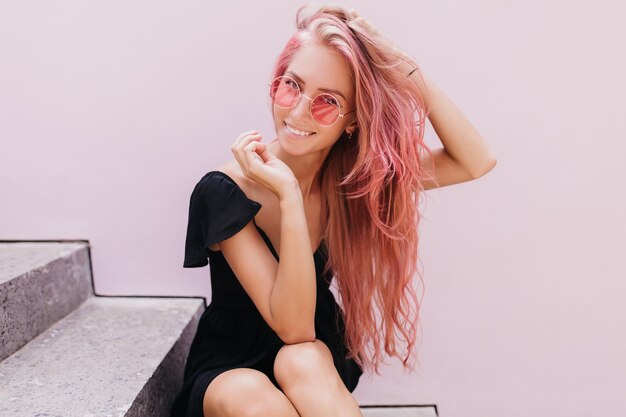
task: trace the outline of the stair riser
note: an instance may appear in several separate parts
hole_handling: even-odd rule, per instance
[[[199,309],[195,315],[182,332],[180,337],[155,371],[152,377],[149,379],[124,417],[142,417],[146,416],[157,417],[169,417],[171,406],[176,396],[182,387],[184,369],[187,356],[199,321],[203,311]]]
[[[0,286],[0,362],[6,358],[78,307],[92,294],[91,274],[88,248],[83,246],[64,257],[58,258],[43,266],[37,268],[1,284]]]

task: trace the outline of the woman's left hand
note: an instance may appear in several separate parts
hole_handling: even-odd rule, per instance
[[[353,8],[349,9],[350,16],[352,16],[352,20],[347,23],[353,24],[364,29],[373,37],[386,44],[391,48],[393,54],[405,61],[405,63],[399,68],[407,73],[415,67],[407,60],[413,62],[413,59],[408,55],[402,51],[387,38],[380,34],[380,32],[369,21],[364,18]]]
[[[379,33],[377,29],[368,21],[361,16],[360,15],[356,10],[356,9],[353,8],[348,10],[353,19],[352,22],[356,24],[361,25],[366,28],[368,32],[372,34],[375,37],[379,36]]]

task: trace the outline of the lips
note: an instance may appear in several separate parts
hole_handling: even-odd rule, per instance
[[[304,138],[314,135],[316,132],[309,131],[301,129],[299,129],[291,125],[289,125],[285,122],[283,122],[288,133],[292,135],[293,136]],[[309,133],[307,134],[302,134],[304,133]]]

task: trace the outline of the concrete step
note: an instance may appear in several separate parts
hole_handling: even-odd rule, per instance
[[[86,242],[66,243],[44,242],[0,242],[0,361],[9,356],[60,319],[74,310],[92,294],[91,271],[88,246]]]
[[[385,405],[381,406],[377,405],[372,405],[370,406],[362,406],[360,407],[363,417],[438,417],[437,407],[433,405],[401,405],[395,406]]]
[[[206,302],[203,298],[101,297],[93,295],[88,242],[63,243],[45,242],[0,242],[0,417],[148,417],[168,417],[172,401],[180,389],[186,357]],[[365,406],[360,407],[364,417],[437,417],[435,406]]]
[[[167,416],[174,397],[180,389],[186,356],[200,317],[204,309],[204,299],[192,298],[91,297],[81,306],[27,344],[0,364],[0,415],[4,417],[57,416],[95,417],[116,416],[124,417]]]

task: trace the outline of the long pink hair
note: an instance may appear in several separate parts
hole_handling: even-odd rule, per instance
[[[345,338],[348,349],[348,358],[354,358],[362,368],[380,373],[379,366],[384,360],[383,352],[401,359],[404,368],[414,369],[411,360],[415,359],[420,303],[412,283],[416,271],[423,285],[422,274],[417,270],[418,250],[419,196],[423,195],[422,180],[426,174],[420,165],[420,154],[432,152],[423,141],[425,122],[428,112],[418,87],[398,68],[405,60],[417,65],[411,58],[394,50],[390,43],[378,36],[374,36],[348,13],[348,9],[340,7],[305,5],[298,10],[296,18],[297,31],[289,40],[277,60],[271,79],[283,75],[297,50],[307,42],[317,42],[341,53],[350,68],[355,84],[358,129],[350,140],[344,132],[328,154],[321,171],[322,211],[323,235],[329,255],[326,270],[333,271],[345,320]],[[407,346],[404,353],[398,352],[397,345],[401,340]]]

